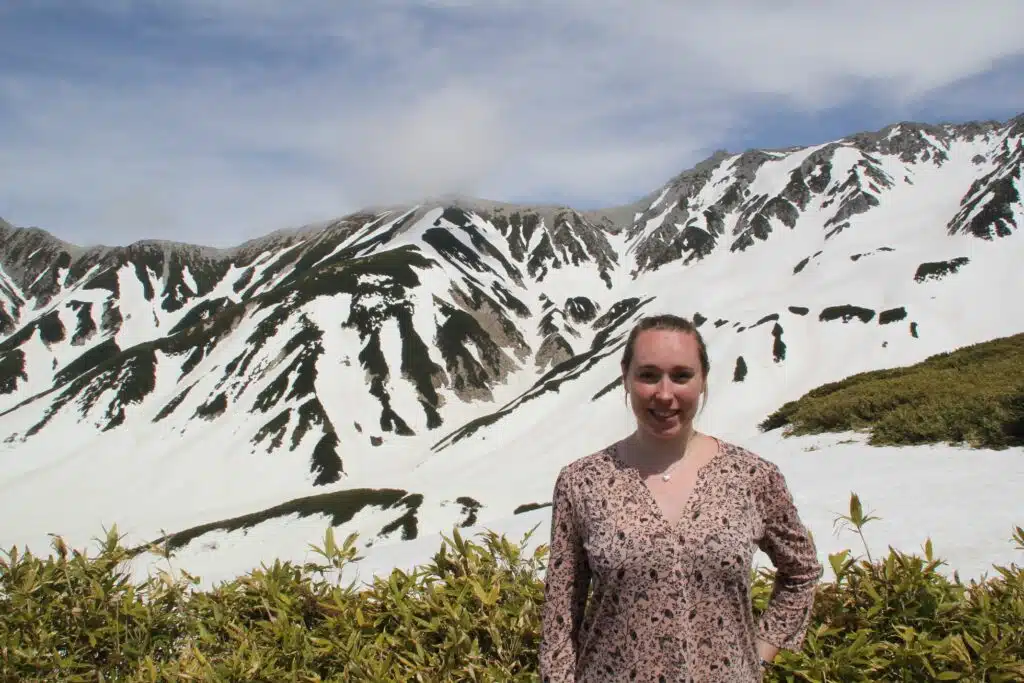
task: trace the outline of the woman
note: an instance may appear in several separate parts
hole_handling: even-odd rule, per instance
[[[549,562],[546,576],[540,654],[541,679],[553,683],[576,681],[675,681],[749,683],[762,680],[763,669],[781,648],[796,650],[802,645],[822,568],[810,536],[801,522],[782,474],[773,464],[740,447],[694,430],[693,423],[701,397],[707,398],[708,354],[702,338],[690,320],[668,315],[643,319],[629,334],[621,362],[623,382],[638,424],[634,433],[602,450],[572,462],[560,470],[554,488]],[[753,621],[750,590],[752,562],[757,547],[767,554],[777,569],[771,602],[758,624]]]

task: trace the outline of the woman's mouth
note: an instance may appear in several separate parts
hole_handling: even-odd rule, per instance
[[[650,409],[649,412],[655,419],[662,421],[670,420],[678,415],[680,411],[676,410]]]

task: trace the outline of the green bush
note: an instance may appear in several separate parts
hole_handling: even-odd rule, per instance
[[[1024,445],[1024,333],[964,347],[950,353],[938,354],[912,366],[861,373],[814,389],[797,400],[789,402],[767,417],[759,426],[765,431],[785,427],[788,434],[797,435],[844,431],[867,431],[870,443],[876,445],[911,445],[942,442],[989,448],[1001,448]]]
[[[0,681],[535,681],[546,546],[531,552],[490,531],[473,543],[454,530],[430,561],[409,574],[396,570],[366,586],[342,585],[336,577],[356,556],[354,534],[339,546],[329,528],[317,563],[276,562],[203,592],[195,577],[169,566],[137,584],[130,581],[129,550],[121,546],[116,529],[107,534],[94,557],[67,548],[59,537],[52,542],[55,553],[45,558],[11,549],[0,562]],[[941,574],[929,541],[922,557],[895,551],[878,560],[854,558],[848,550],[829,557],[837,579],[820,585],[812,624],[801,652],[782,652],[766,681],[1018,681],[1024,679],[1024,567],[996,567],[996,575],[967,583]],[[755,571],[753,612],[760,615],[770,595],[772,570]],[[845,520],[862,535],[866,517],[855,495]],[[1024,551],[1024,530],[1017,526],[1014,541]]]

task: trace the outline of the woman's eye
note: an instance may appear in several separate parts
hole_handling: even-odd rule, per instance
[[[656,383],[660,381],[662,377],[662,373],[652,372],[641,372],[637,376],[640,381],[648,383]],[[672,382],[681,384],[689,381],[692,377],[693,373],[688,371],[671,373],[669,376]]]

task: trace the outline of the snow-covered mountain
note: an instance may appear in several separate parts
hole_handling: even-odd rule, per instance
[[[274,233],[228,250],[158,241],[81,249],[39,230],[0,226],[0,544],[43,548],[54,532],[81,546],[114,522],[137,543],[179,531],[173,542],[227,576],[283,553],[300,556],[328,522],[361,534],[367,547],[389,546],[457,526],[509,520],[542,523],[555,472],[563,464],[627,433],[632,421],[618,385],[618,356],[628,327],[641,315],[667,311],[695,317],[708,342],[712,359],[711,396],[701,427],[744,443],[768,443],[755,427],[772,409],[816,386],[867,369],[907,364],[958,346],[1023,331],[1016,298],[1022,286],[1024,115],[1008,121],[942,126],[906,123],[812,147],[716,154],[631,206],[587,213],[563,207],[517,206],[456,197],[363,211],[329,223]],[[270,528],[292,540],[285,550],[263,543]]]

